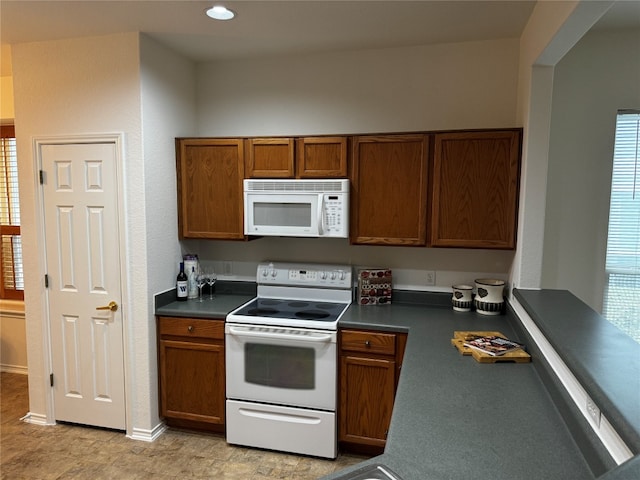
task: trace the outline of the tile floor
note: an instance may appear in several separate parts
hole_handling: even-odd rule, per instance
[[[27,376],[5,372],[0,374],[0,478],[8,480],[29,479],[116,479],[120,480],[139,479],[215,479],[266,480],[281,479],[312,480],[360,461],[366,457],[342,454],[334,461],[227,445],[222,436],[169,429],[153,443],[130,440],[121,432],[62,424],[51,426],[35,426],[19,420],[28,410]]]

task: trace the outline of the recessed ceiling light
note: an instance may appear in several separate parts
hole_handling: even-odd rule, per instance
[[[218,20],[229,20],[235,18],[235,13],[231,10],[221,5],[216,5],[206,10],[206,14],[211,18]]]

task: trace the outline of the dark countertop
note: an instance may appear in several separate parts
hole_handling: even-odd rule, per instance
[[[340,327],[409,331],[408,340],[385,453],[365,462],[386,464],[405,480],[480,478],[539,479],[588,479],[594,476],[536,371],[533,363],[523,364],[506,363],[480,364],[470,357],[460,355],[450,342],[455,330],[480,330],[499,331],[515,340],[520,340],[514,328],[515,317],[511,314],[496,316],[486,316],[472,312],[455,312],[451,308],[393,304],[389,306],[352,306],[340,322]],[[323,478],[334,480],[347,470]]]
[[[209,300],[207,291],[203,288],[203,303],[193,299],[185,301],[176,301],[175,289],[159,294],[155,296],[155,315],[162,316],[174,316],[196,318],[225,318],[228,313],[252,299],[256,296],[256,284],[251,282],[240,282],[218,281],[216,284],[214,298]]]
[[[195,300],[179,301],[173,301],[165,305],[156,308],[155,314],[159,316],[174,316],[194,318],[220,318],[224,319],[228,313],[252,299],[255,296],[227,294],[217,294],[212,301],[207,298],[202,302]]]
[[[473,312],[454,312],[444,295],[438,293],[425,304],[423,295],[398,295],[393,298],[407,302],[381,306],[351,306],[340,321],[340,327],[409,332],[408,340],[385,453],[353,467],[322,478],[335,479],[365,464],[384,463],[407,480],[478,478],[541,479],[593,479],[597,477],[585,456],[571,422],[567,423],[557,397],[550,393],[549,378],[541,377],[539,369],[543,362],[532,350],[533,362],[528,364],[501,363],[481,364],[469,357],[460,355],[450,342],[454,330],[496,330],[525,344],[529,341],[514,313],[509,308],[506,315],[486,316]],[[156,315],[220,318],[255,295],[249,291],[218,294],[213,302],[175,302],[167,293],[164,300],[156,299]],[[640,463],[637,456],[602,476],[608,480],[639,479]],[[573,301],[560,295],[540,316],[550,315],[566,308],[574,308]],[[519,291],[527,311],[547,303],[544,298]],[[566,336],[568,353],[572,350],[571,336],[556,325],[545,334]],[[598,404],[603,405],[598,395],[591,392],[605,374],[595,377],[585,386]],[[602,327],[592,326],[592,335],[600,335]],[[564,339],[554,347],[564,351]],[[588,341],[589,349],[598,345]],[[639,433],[631,426],[632,435]],[[581,311],[579,317],[588,313]]]

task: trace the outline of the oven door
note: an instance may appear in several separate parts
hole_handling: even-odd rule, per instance
[[[231,324],[225,324],[226,383],[227,399],[244,400],[335,411],[336,405],[337,364],[336,353],[336,332],[304,329]]]

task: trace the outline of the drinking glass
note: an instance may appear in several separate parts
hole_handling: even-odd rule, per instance
[[[212,300],[214,299],[213,290],[213,288],[216,282],[217,278],[217,276],[213,270],[211,270],[208,274],[207,279],[207,283],[209,287],[209,299]]]
[[[203,286],[207,283],[208,279],[206,274],[204,273],[199,273],[196,278],[197,284],[199,291],[199,296],[197,301],[199,302],[203,302],[204,300],[202,296],[202,290]]]

